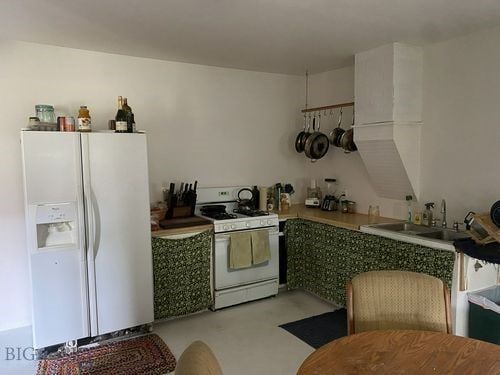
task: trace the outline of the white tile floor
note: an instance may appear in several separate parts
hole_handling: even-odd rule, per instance
[[[302,361],[313,351],[311,347],[279,327],[281,324],[334,310],[333,306],[305,292],[297,291],[279,293],[277,297],[252,302],[228,308],[214,312],[208,311],[156,324],[153,331],[161,336],[177,358],[192,341],[199,339],[204,341],[211,347],[218,359],[225,374],[249,375],[260,374],[284,375],[295,374]],[[30,327],[21,329],[0,333],[0,374],[34,374],[36,370],[36,361],[22,360],[7,360],[6,347],[29,347],[31,342]]]

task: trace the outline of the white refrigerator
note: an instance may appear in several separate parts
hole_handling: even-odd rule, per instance
[[[38,349],[82,338],[90,337],[153,322],[153,286],[146,134],[52,132],[22,131],[21,136],[23,162],[27,240],[29,254],[32,294],[33,347]]]

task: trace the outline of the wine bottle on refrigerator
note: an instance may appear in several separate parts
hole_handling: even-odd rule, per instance
[[[123,108],[123,101],[121,96],[118,96],[118,109],[115,118],[116,123],[115,128],[115,132],[118,133],[126,133],[127,131],[127,116],[126,112]]]
[[[126,97],[124,98],[123,99],[123,110],[125,111],[127,118],[127,132],[131,133],[135,132],[134,128],[135,126],[135,122],[134,115],[132,111],[132,108],[128,105],[128,101]]]

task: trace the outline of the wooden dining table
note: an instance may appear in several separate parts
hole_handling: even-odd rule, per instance
[[[369,331],[351,335],[333,341],[321,347],[308,356],[300,367],[297,374],[302,375],[341,374],[415,374],[419,375],[430,374],[500,374],[500,345],[493,344],[477,340],[439,332],[400,330]]]

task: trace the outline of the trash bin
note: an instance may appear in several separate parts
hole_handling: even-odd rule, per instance
[[[500,284],[492,287],[468,293],[469,307],[469,337],[497,344],[500,344]]]

